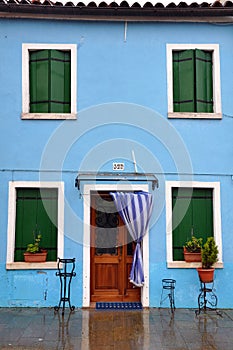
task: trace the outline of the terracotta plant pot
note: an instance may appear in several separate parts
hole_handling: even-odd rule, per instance
[[[47,251],[42,251],[44,252],[36,253],[31,253],[25,252],[24,255],[24,261],[27,262],[34,262],[32,263],[39,262],[45,262],[47,257]]]
[[[206,269],[201,268],[197,268],[198,273],[200,281],[204,283],[209,283],[213,282],[214,278],[214,270],[215,270],[214,268]]]
[[[201,262],[202,260],[201,256],[201,252],[197,253],[189,252],[184,248],[184,258],[186,262]]]

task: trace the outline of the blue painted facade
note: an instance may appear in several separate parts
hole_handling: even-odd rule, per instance
[[[166,257],[166,234],[165,181],[170,181],[190,179],[206,182],[219,181],[221,189],[222,249],[224,267],[216,270],[215,285],[218,297],[218,307],[233,308],[232,291],[233,260],[232,256],[233,216],[233,149],[232,145],[233,123],[233,73],[232,69],[233,51],[232,25],[222,25],[202,23],[157,23],[129,22],[125,39],[125,22],[70,21],[19,19],[0,19],[0,45],[1,49],[0,84],[1,115],[0,126],[1,133],[0,144],[0,210],[1,214],[0,227],[1,240],[0,251],[0,307],[17,306],[54,306],[59,298],[59,282],[55,274],[56,270],[6,270],[8,211],[8,181],[38,181],[42,178],[39,170],[43,168],[44,152],[48,152],[51,158],[50,148],[51,142],[60,140],[58,151],[54,155],[51,169],[58,172],[46,172],[46,180],[64,181],[66,199],[64,221],[64,257],[76,257],[76,275],[72,283],[72,304],[81,307],[83,295],[82,275],[83,248],[82,244],[83,226],[83,198],[74,184],[78,171],[112,171],[112,162],[125,162],[125,171],[134,172],[131,150],[134,150],[138,166],[144,172],[155,173],[159,181],[159,189],[152,190],[155,206],[149,236],[149,307],[159,307],[161,291],[161,278],[176,278],[176,307],[196,307],[199,286],[196,269],[167,268]],[[20,116],[22,111],[22,43],[42,43],[77,44],[77,99],[78,113],[77,120],[22,120]],[[167,43],[190,43],[219,44],[222,110],[222,120],[167,119],[167,84],[166,47]],[[184,167],[177,165],[184,154],[191,157]],[[62,169],[55,168],[60,161]],[[184,174],[177,174],[181,168]]]

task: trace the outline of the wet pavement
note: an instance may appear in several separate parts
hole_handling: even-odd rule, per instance
[[[176,309],[173,316],[169,309],[161,309],[153,308],[140,311],[101,311],[93,309],[77,309],[71,314],[67,308],[63,317],[61,311],[54,313],[53,308],[0,308],[0,350],[9,349],[26,350],[30,349],[101,350],[187,350],[233,350],[233,310],[221,310],[222,317],[213,312],[202,313],[196,317],[194,309]]]

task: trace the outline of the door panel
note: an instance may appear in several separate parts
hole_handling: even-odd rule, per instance
[[[110,195],[106,193],[93,193],[91,203],[91,301],[140,301],[141,289],[135,288],[129,280],[129,276],[131,268],[135,243],[131,241],[130,236],[119,215],[116,211],[115,206]]]

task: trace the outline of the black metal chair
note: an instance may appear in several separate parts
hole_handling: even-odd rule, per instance
[[[62,315],[64,315],[65,303],[68,302],[70,310],[74,312],[75,306],[71,306],[70,299],[70,289],[72,278],[76,276],[76,273],[74,272],[75,266],[75,258],[69,259],[62,259],[58,258],[58,262],[57,266],[58,270],[56,273],[56,276],[59,276],[60,280],[60,300],[58,306],[55,306],[53,310],[57,311],[60,309],[61,303],[62,305]]]
[[[162,290],[160,304],[160,308],[162,304],[167,298],[169,298],[170,304],[170,308],[172,313],[174,312],[175,308],[175,298],[174,293],[176,282],[176,280],[172,279],[162,279]]]

